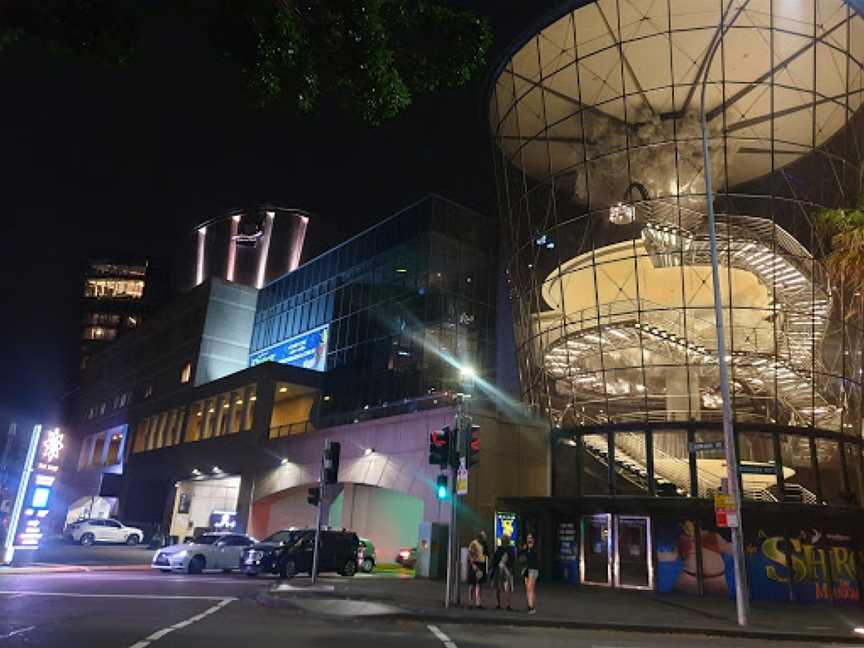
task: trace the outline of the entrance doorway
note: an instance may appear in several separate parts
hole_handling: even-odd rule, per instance
[[[650,517],[642,516],[598,514],[583,516],[581,520],[580,574],[582,582],[587,584],[634,589],[653,589],[652,549]]]

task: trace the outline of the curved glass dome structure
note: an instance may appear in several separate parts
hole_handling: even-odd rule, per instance
[[[853,305],[861,297],[831,283],[820,261],[825,253],[813,227],[821,208],[854,205],[859,193],[864,82],[864,19],[848,1],[830,0],[601,0],[568,4],[512,49],[495,77],[488,105],[502,213],[508,220],[508,275],[515,319],[523,396],[563,429],[658,422],[720,422],[721,412],[700,126],[700,96],[703,76],[722,275],[722,296],[736,421],[748,425],[816,430],[857,440],[861,437],[862,324]]]

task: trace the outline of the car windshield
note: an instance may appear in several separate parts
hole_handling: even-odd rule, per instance
[[[294,531],[278,531],[265,539],[264,542],[279,543],[285,542],[290,544],[295,538],[298,532]]]
[[[223,537],[219,535],[206,534],[201,536],[195,540],[195,544],[209,545],[215,543]]]

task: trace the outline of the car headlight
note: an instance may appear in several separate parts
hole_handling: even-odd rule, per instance
[[[247,553],[247,558],[254,561],[261,561],[264,555],[264,552],[260,550],[254,550]]]

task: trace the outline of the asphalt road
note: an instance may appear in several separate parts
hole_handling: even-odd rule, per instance
[[[346,646],[350,648],[574,648],[657,648],[672,645],[705,648],[764,648],[776,645],[794,648],[814,645],[658,634],[640,635],[621,633],[444,624],[432,627],[422,622],[369,620],[290,609],[272,609],[259,606],[254,596],[273,582],[219,574],[194,576],[141,572],[93,572],[72,574],[0,576],[0,647],[15,646],[62,648],[85,646],[92,648],[177,648],[181,647],[234,648],[318,647]]]

